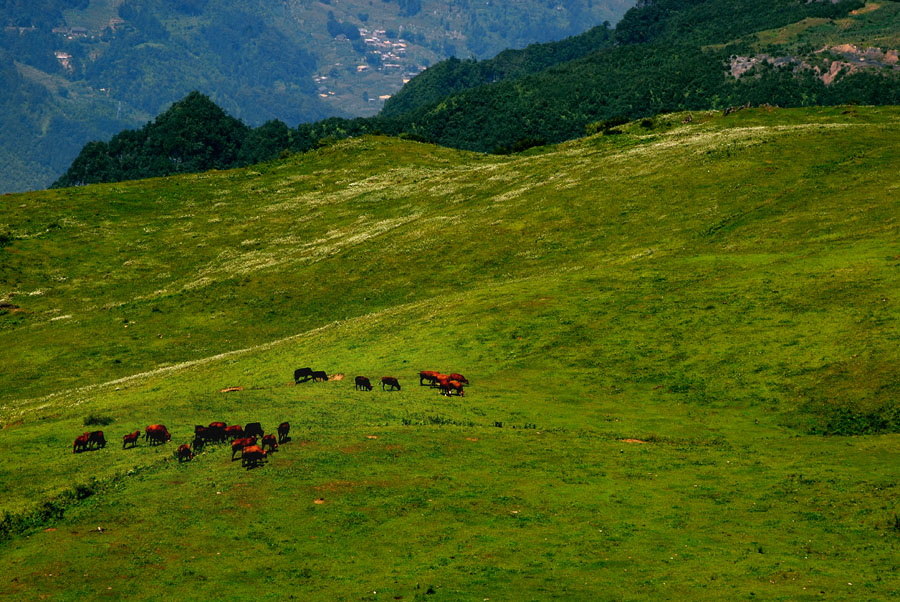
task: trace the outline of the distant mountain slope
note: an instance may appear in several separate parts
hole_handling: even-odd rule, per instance
[[[532,45],[522,50],[507,50],[490,59],[482,61],[451,59],[436,64],[413,79],[387,101],[380,115],[384,117],[396,117],[420,107],[437,102],[451,94],[502,80],[519,78],[586,55],[612,44],[615,38],[607,22],[580,35],[556,42]]]
[[[611,130],[613,121],[643,117],[650,129],[653,115],[669,111],[710,109],[771,104],[785,106],[833,105],[845,103],[900,104],[900,66],[896,47],[900,25],[900,3],[865,5],[857,0],[828,3],[803,3],[781,0],[760,6],[750,0],[655,0],[639,3],[612,31],[605,25],[560,42],[533,45],[523,50],[508,50],[486,61],[449,59],[430,68],[407,84],[375,118],[331,119],[301,124],[286,135],[282,125],[273,126],[280,140],[260,145],[258,131],[255,158],[273,157],[282,150],[306,151],[322,141],[372,133],[402,135],[466,150],[508,152],[585,135],[586,131]],[[93,146],[88,157],[79,157],[78,168],[56,184],[101,181],[92,171],[97,148]],[[885,48],[864,48],[854,44],[881,43]],[[98,173],[104,171],[105,160],[98,162]]]
[[[0,8],[0,69],[20,73],[5,92],[18,96],[18,103],[7,102],[0,121],[0,157],[10,166],[0,170],[0,192],[45,186],[68,165],[87,140],[107,138],[126,127],[137,127],[192,90],[200,90],[231,114],[254,126],[276,118],[293,125],[334,115],[374,115],[387,97],[427,66],[451,55],[487,57],[507,48],[567,37],[607,20],[617,21],[633,0],[526,0],[514,3],[483,3],[470,0],[345,0],[339,3],[249,0],[3,0]]]
[[[824,55],[804,63],[793,38],[787,37],[780,47],[770,43],[765,46],[770,55],[788,54],[792,59],[780,62],[760,62],[752,73],[731,74],[733,57],[753,52],[760,45],[758,35],[814,19],[828,23],[842,18],[842,25],[832,36],[838,39],[868,27],[869,13],[859,11],[864,3],[853,0],[834,3],[799,3],[786,0],[761,4],[748,0],[720,0],[701,2],[685,0],[656,0],[642,3],[627,13],[615,30],[615,44],[523,77],[488,83],[476,77],[459,77],[459,73],[471,74],[479,70],[477,62],[465,66],[439,65],[420,76],[398,95],[397,105],[387,104],[385,113],[407,124],[408,131],[439,143],[465,149],[486,151],[509,146],[526,137],[554,142],[581,135],[589,122],[620,116],[632,118],[670,111],[721,108],[733,105],[772,103],[787,106],[859,102],[873,104],[900,103],[900,75],[894,63],[867,70],[839,65],[834,78],[824,77],[824,71],[835,67]],[[881,17],[900,29],[900,12],[896,4],[884,8]],[[455,90],[451,95],[436,99],[433,90]],[[469,81],[475,86],[460,91],[459,81]]]

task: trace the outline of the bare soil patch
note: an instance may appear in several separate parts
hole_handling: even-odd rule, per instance
[[[240,386],[235,386],[237,387],[230,387],[220,390],[221,393],[226,393],[231,392],[240,391],[244,390],[244,387]]]
[[[644,444],[649,443],[646,441],[638,439],[629,438],[627,439],[620,440],[627,443],[633,443]]]

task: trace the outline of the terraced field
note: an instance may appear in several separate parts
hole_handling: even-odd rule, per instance
[[[0,481],[3,485],[0,594],[13,599],[176,598],[503,600],[510,599],[826,599],[893,600],[900,594],[897,504],[898,350],[900,110],[892,108],[841,107],[809,110],[754,109],[740,113],[662,116],[651,129],[631,124],[621,136],[597,136],[512,157],[480,156],[385,137],[354,140],[245,170],[0,197],[0,333]],[[194,423],[292,422],[292,438],[259,469],[243,470],[225,445],[210,445],[191,462],[178,464],[173,449],[191,438]],[[414,377],[421,368],[463,372],[472,381],[464,397],[443,398]],[[167,445],[120,450],[121,436],[152,423],[166,423],[174,438]],[[400,392],[355,392],[356,374],[399,377]],[[100,427],[111,443],[103,450],[72,454],[74,436]],[[304,365],[345,379],[293,385],[291,372]],[[85,427],[88,416],[111,423]]]

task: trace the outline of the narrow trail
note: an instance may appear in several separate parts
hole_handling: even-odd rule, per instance
[[[27,414],[39,411],[51,406],[53,400],[73,396],[82,396],[94,391],[139,381],[153,377],[211,363],[228,358],[270,349],[294,340],[301,339],[338,326],[385,316],[394,313],[406,311],[435,302],[434,297],[388,308],[354,317],[336,321],[305,331],[256,345],[229,351],[202,358],[182,362],[100,383],[96,383],[52,393],[36,398],[12,400],[0,407],[0,421],[7,423],[20,419]],[[75,407],[86,401],[88,398],[82,398],[67,407]]]

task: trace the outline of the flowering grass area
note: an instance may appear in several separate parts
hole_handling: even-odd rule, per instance
[[[0,595],[5,599],[214,599],[579,600],[895,600],[900,594],[898,497],[900,316],[900,109],[839,107],[802,110],[765,109],[657,117],[650,128],[632,123],[620,135],[598,136],[506,157],[482,156],[389,138],[365,137],[243,170],[0,197],[0,450]],[[174,453],[198,424],[261,422],[267,433],[290,420],[292,437],[259,468],[244,469],[226,444],[210,444],[190,462],[178,463]],[[415,377],[423,369],[465,373],[471,382],[464,397],[442,397]],[[172,441],[122,450],[122,436],[154,423],[167,424]],[[109,443],[104,449],[72,454],[75,436],[101,427]],[[346,379],[293,385],[293,369],[308,366]],[[403,390],[382,392],[379,379],[397,376]],[[355,375],[368,375],[376,389],[355,391]]]

